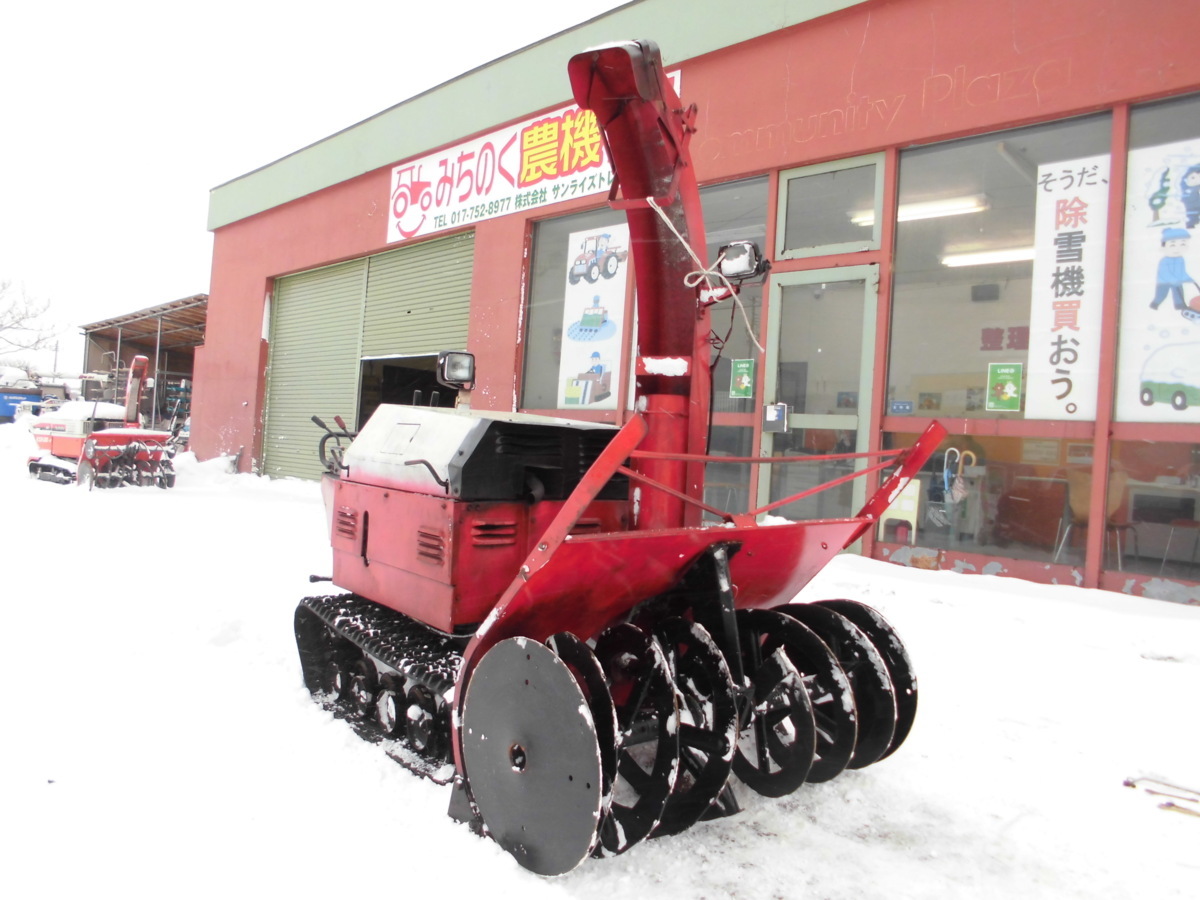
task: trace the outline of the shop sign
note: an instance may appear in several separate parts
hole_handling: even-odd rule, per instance
[[[525,210],[609,191],[613,181],[613,173],[594,113],[572,105],[496,130],[486,135],[395,166],[391,173],[387,242],[394,243]],[[678,92],[679,72],[668,75]]]
[[[558,409],[616,409],[617,372],[622,371],[623,320],[629,265],[629,229],[627,223],[576,232],[569,235],[567,256],[564,260],[564,305],[558,391]]]
[[[1110,162],[1107,154],[1039,166],[1035,212],[1034,249],[1025,415],[1026,419],[1063,419],[1088,421],[1095,419],[1100,359],[1100,338]]]
[[[731,361],[731,374],[729,392],[729,399],[748,399],[753,397],[754,379],[754,359],[736,359]]]
[[[1021,363],[989,363],[988,368],[988,375],[986,399],[986,411],[1020,411],[1021,405],[1023,367]]]
[[[1115,414],[1118,421],[1200,423],[1200,277],[1200,138],[1132,150],[1129,154]]]

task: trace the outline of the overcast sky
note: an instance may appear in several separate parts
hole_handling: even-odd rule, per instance
[[[52,322],[61,329],[59,369],[75,371],[83,359],[78,326],[209,290],[211,242],[206,226],[209,189],[353,124],[456,75],[621,5],[625,0],[534,0],[481,4],[394,0],[205,0],[187,5],[146,0],[35,2],[7,2],[0,14],[0,277],[31,298],[50,301]],[[32,360],[45,370],[52,366],[53,353]],[[563,98],[570,95],[564,70]]]

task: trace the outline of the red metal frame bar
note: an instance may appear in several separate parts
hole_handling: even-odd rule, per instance
[[[617,472],[631,479],[663,492],[676,499],[700,508],[705,511],[716,515],[726,522],[733,521],[733,514],[720,510],[705,503],[701,500],[673,489],[666,485],[650,477],[637,472],[625,466],[619,466]]]
[[[885,469],[894,462],[900,463],[897,470],[871,497],[856,517],[874,521],[893,500],[903,486],[928,459],[946,436],[946,429],[934,421],[912,446],[906,449],[844,454],[830,454],[794,457],[717,457],[693,454],[678,454],[649,451],[632,451],[631,458],[701,462],[736,462],[754,465],[810,461],[880,458],[880,462],[760,507],[743,514],[732,514],[707,505],[702,499],[677,491],[654,479],[620,465],[617,471],[634,480],[661,491],[674,498],[718,516],[725,522],[748,519],[860,477],[865,477]]]
[[[649,451],[636,451],[630,454],[631,458],[646,459],[665,459],[683,461],[764,464],[821,461],[854,459],[880,457],[890,459],[898,456],[904,451],[900,449],[892,450],[873,451],[858,453],[811,455],[783,457],[764,457],[758,456],[746,457],[718,456],[691,454],[672,454]]]
[[[886,468],[891,461],[888,460],[810,488],[789,497],[778,500],[752,511],[749,515],[757,515],[787,505],[792,502],[817,493],[827,489],[841,485],[859,477],[863,477]]]

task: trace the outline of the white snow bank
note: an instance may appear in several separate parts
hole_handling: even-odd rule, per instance
[[[1162,799],[1121,785],[1127,776],[1149,775],[1200,788],[1200,610],[1135,597],[984,576],[916,570],[848,556],[837,557],[805,591],[804,598],[850,597],[881,609],[905,639],[921,681],[920,709],[910,740],[889,759],[774,801],[736,787],[742,812],[547,881],[528,874],[495,845],[446,818],[449,790],[411,776],[312,702],[302,686],[291,621],[298,597],[332,589],[306,580],[331,568],[318,485],[229,474],[224,463],[180,455],[178,487],[89,491],[30,480],[23,467],[30,436],[17,425],[0,425],[0,490],[7,525],[0,593],[10,617],[0,676],[9,687],[0,752],[1,897],[90,897],[99,885],[118,885],[125,898],[209,898],[230,893],[327,899],[356,889],[382,895],[452,893],[502,898],[751,898],[1111,900],[1194,897],[1200,873],[1200,819],[1157,808]]]
[[[123,405],[108,402],[75,400],[66,402],[46,415],[55,419],[74,420],[85,420],[93,418],[105,420],[115,420],[124,421],[125,409]]]

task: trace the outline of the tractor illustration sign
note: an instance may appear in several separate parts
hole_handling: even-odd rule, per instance
[[[568,275],[569,283],[574,285],[584,278],[590,283],[595,283],[600,277],[611,278],[617,273],[620,264],[628,258],[628,249],[611,245],[612,236],[609,232],[585,236],[580,246],[581,251],[570,268]]]

